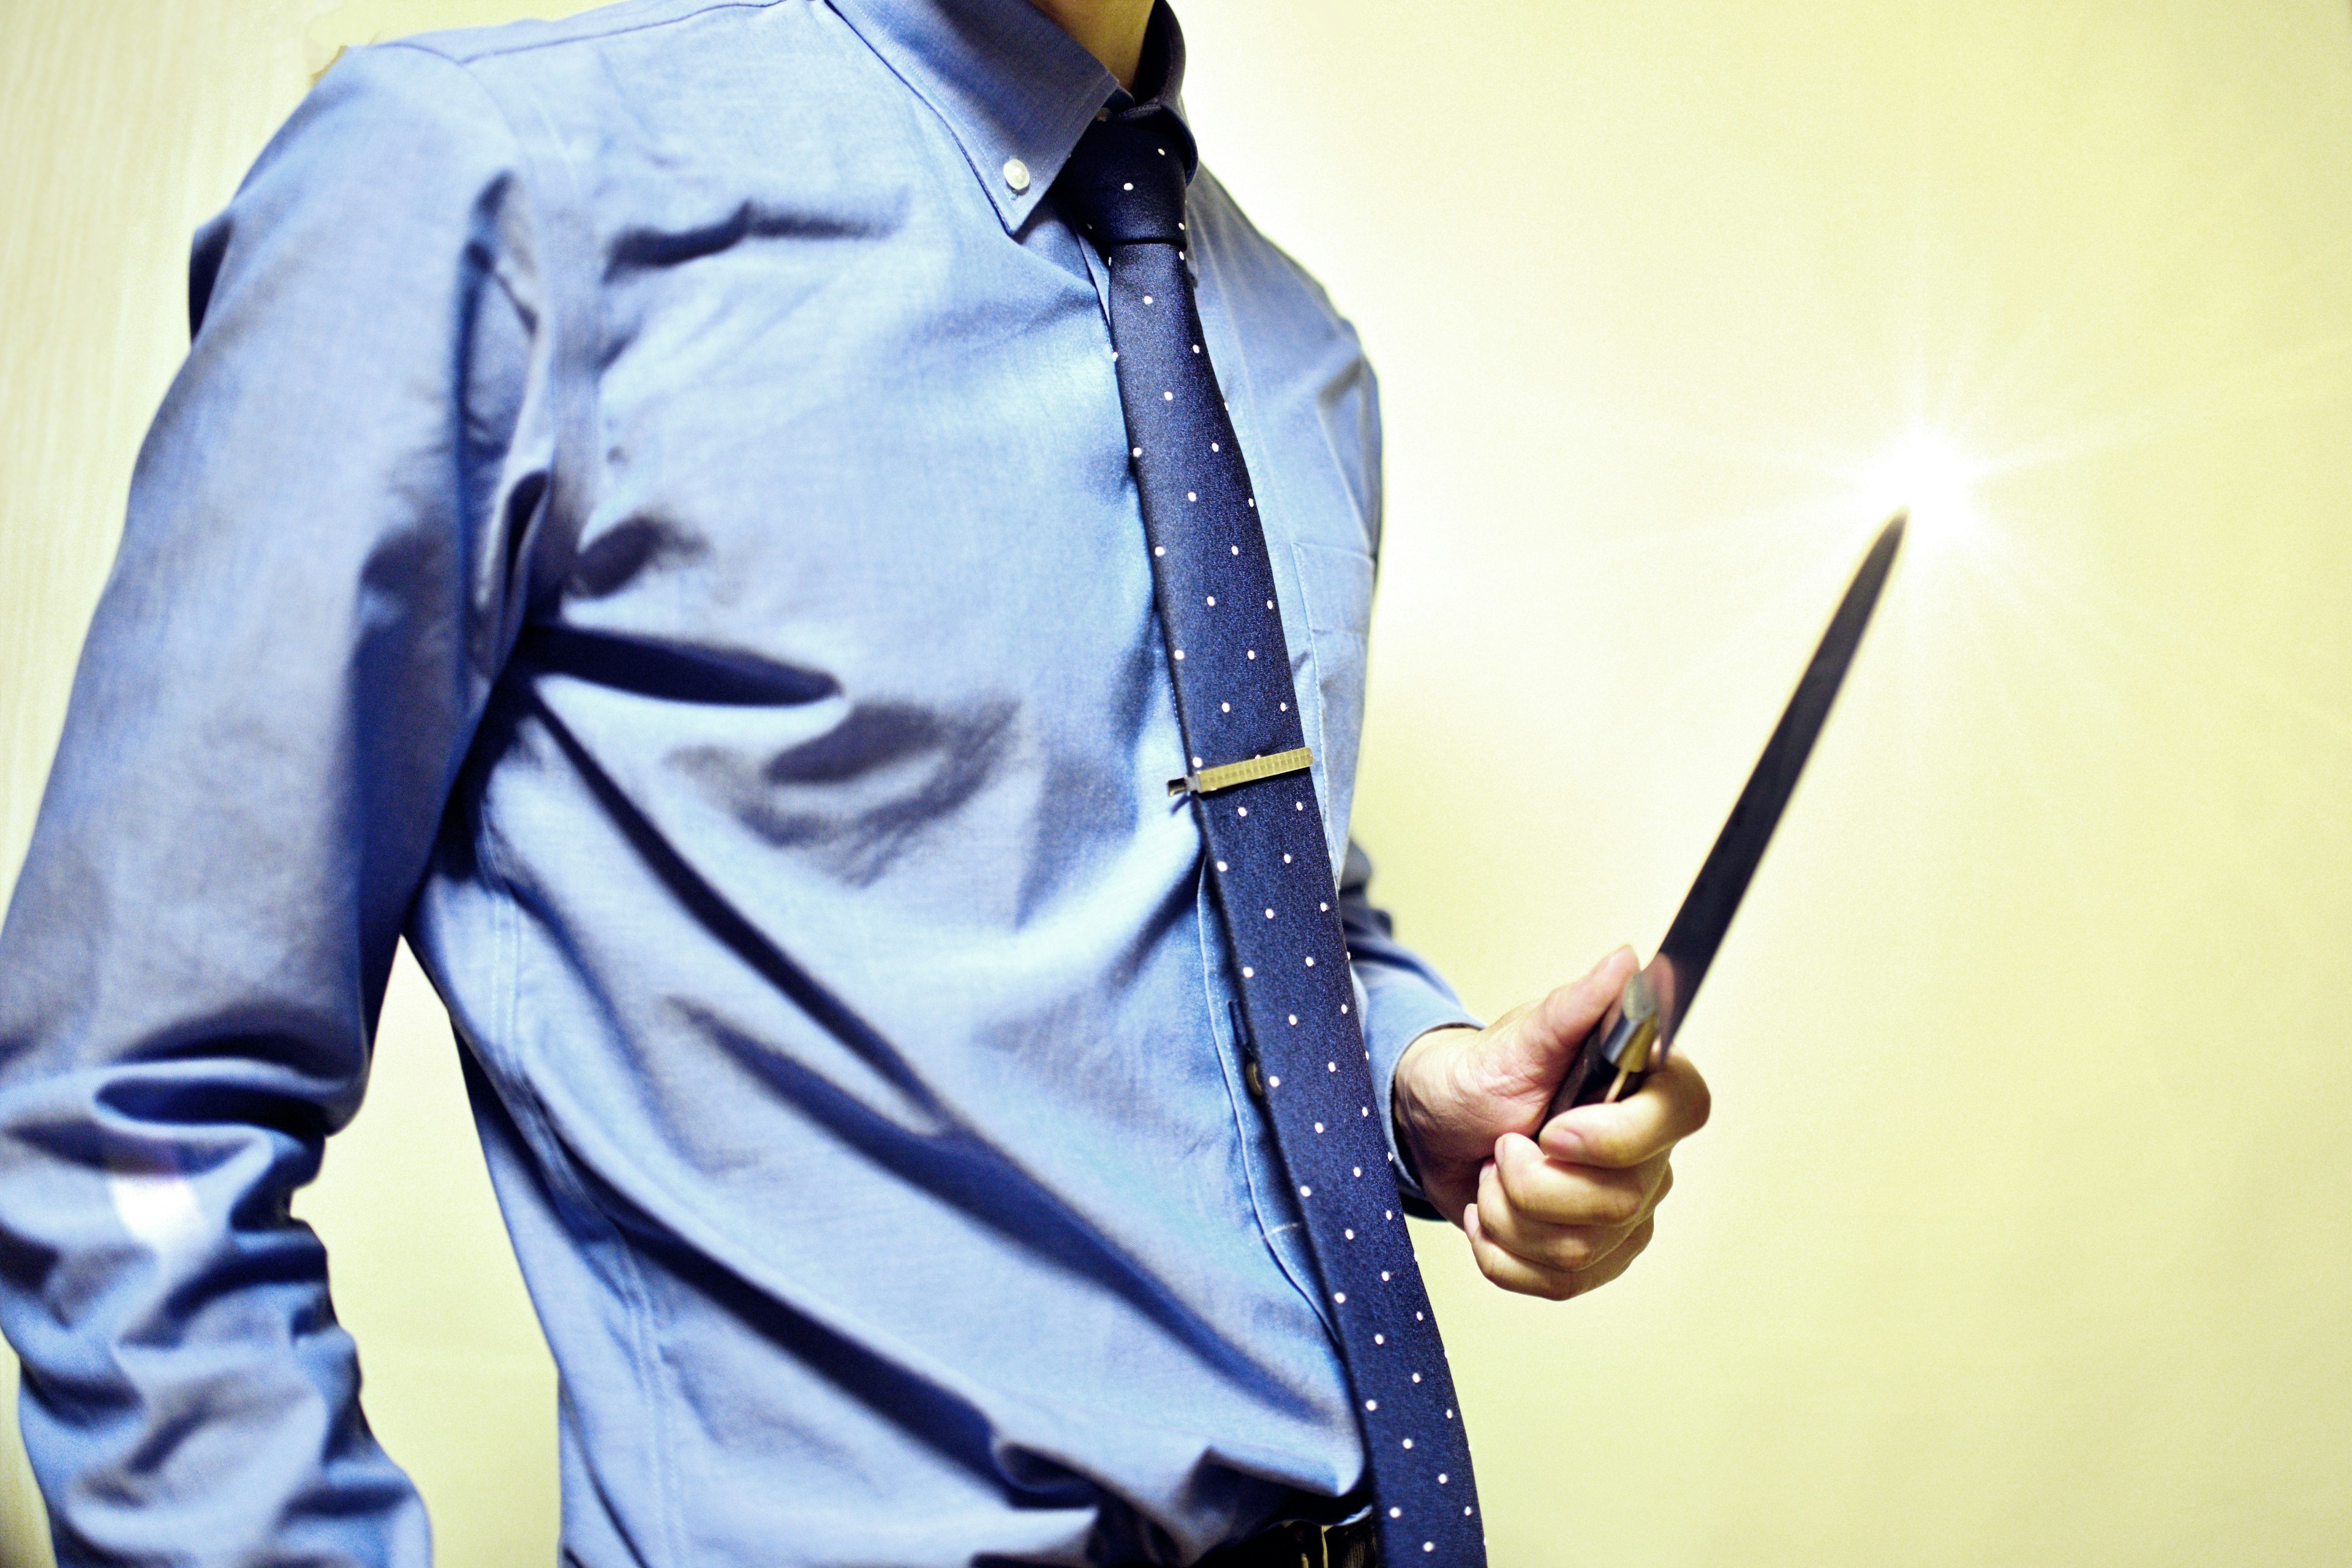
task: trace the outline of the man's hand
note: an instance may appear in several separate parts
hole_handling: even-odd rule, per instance
[[[1489,1027],[1433,1029],[1408,1047],[1394,1076],[1393,1111],[1430,1199],[1465,1231],[1481,1271],[1504,1289],[1562,1300],[1606,1283],[1625,1269],[1652,1238],[1654,1208],[1672,1186],[1670,1150],[1707,1121],[1710,1097],[1700,1073],[1676,1051],[1637,1093],[1615,1104],[1579,1106],[1544,1124],[1544,1114],[1583,1039],[1639,964],[1632,949],[1620,949],[1581,980],[1511,1011]]]

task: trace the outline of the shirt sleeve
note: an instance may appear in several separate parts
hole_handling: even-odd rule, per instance
[[[1421,1190],[1416,1173],[1389,1113],[1396,1068],[1408,1046],[1430,1029],[1453,1026],[1481,1026],[1435,970],[1394,938],[1391,917],[1370,901],[1372,863],[1360,847],[1349,839],[1340,883],[1340,910],[1361,1007],[1374,1086],[1390,1144],[1391,1159],[1408,1212],[1423,1218],[1441,1217]]]
[[[191,349],[138,458],[120,552],[82,653],[60,749],[0,941],[0,1322],[23,1361],[22,1427],[63,1564],[425,1564],[423,1506],[362,1418],[353,1345],[332,1315],[321,1245],[288,1206],[359,1103],[387,971],[455,775],[511,634],[510,546],[543,494],[549,443],[533,435],[543,349],[525,186],[506,121],[467,69],[419,47],[355,50],[307,99],[193,251]]]

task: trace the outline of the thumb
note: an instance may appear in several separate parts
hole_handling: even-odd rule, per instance
[[[1555,988],[1524,1016],[1517,1043],[1524,1054],[1523,1070],[1548,1085],[1554,1085],[1571,1065],[1575,1052],[1640,964],[1633,948],[1623,945],[1605,956],[1581,979]]]

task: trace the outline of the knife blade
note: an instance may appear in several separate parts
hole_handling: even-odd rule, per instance
[[[1629,979],[1584,1041],[1546,1114],[1546,1122],[1570,1107],[1631,1095],[1664,1060],[1751,880],[1847,673],[1902,542],[1907,514],[1898,510],[1880,531],[1860,565],[1727,821],[1652,962]]]

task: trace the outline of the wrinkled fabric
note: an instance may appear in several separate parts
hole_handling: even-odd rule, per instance
[[[670,1565],[1185,1562],[1274,1518],[1329,1510],[1363,1468],[1344,1380],[1229,1021],[1234,997],[1188,806],[1165,788],[1184,768],[1118,398],[1099,267],[1045,195],[1113,80],[1025,0],[650,0],[572,18],[356,50],[306,100],[194,248],[192,349],[140,457],[120,557],[92,626],[49,790],[0,941],[0,1323],[25,1363],[22,1423],[66,1563],[425,1563],[422,1505],[360,1416],[353,1347],[332,1318],[321,1248],[287,1205],[359,1104],[385,976],[404,933],[451,1010],[491,1174],[559,1368],[567,1562]],[[1365,899],[1369,866],[1347,841],[1380,505],[1376,395],[1354,333],[1204,172],[1191,195],[1201,313],[1259,498],[1380,1095],[1406,1043],[1464,1013]]]

